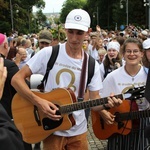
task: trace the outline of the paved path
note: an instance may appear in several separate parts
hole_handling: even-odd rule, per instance
[[[88,136],[89,150],[106,150],[107,142],[106,140],[100,140],[97,138],[95,136],[93,132],[92,126],[91,117],[89,117],[88,126]]]

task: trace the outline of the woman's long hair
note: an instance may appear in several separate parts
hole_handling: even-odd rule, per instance
[[[110,68],[110,65],[115,65],[111,63],[109,57],[108,59],[108,55],[107,53],[103,62],[104,66],[104,67],[109,68]],[[122,58],[119,52],[115,60],[117,62],[121,65],[119,66],[122,66]]]

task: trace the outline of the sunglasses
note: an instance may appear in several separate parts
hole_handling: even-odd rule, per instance
[[[40,42],[40,44],[45,45],[49,45],[51,43],[44,42]]]

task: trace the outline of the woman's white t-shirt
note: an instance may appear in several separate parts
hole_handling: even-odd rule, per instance
[[[126,72],[124,68],[124,66],[121,67],[108,74],[106,78],[104,79],[103,84],[103,88],[101,92],[102,97],[107,97],[111,94],[109,93],[114,93],[116,95],[121,94],[124,88],[125,89],[127,87],[132,87],[130,86],[134,85],[134,87],[138,87],[145,86],[147,77],[147,75],[143,67],[141,65],[141,68],[139,72],[133,77],[132,77],[128,74]],[[148,108],[149,108],[149,102],[144,98],[140,98],[135,102],[138,104],[139,110],[144,110]]]

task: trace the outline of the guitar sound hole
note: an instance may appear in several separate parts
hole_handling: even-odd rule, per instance
[[[55,121],[49,118],[44,118],[42,119],[43,129],[46,130],[51,130],[61,125],[63,121],[63,119],[62,117],[59,121]]]
[[[120,120],[122,119],[119,112],[116,112],[115,114],[116,118],[115,116],[115,121],[118,122],[118,129],[120,129],[124,127],[124,123]]]
[[[122,129],[120,128],[124,127],[124,123],[122,122],[118,122],[118,129]]]

